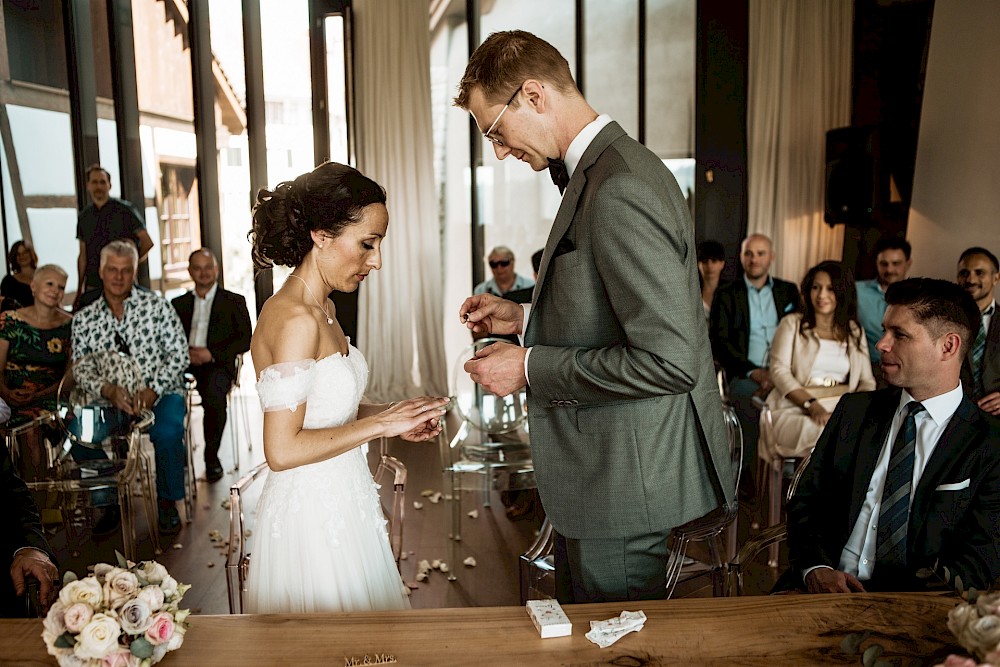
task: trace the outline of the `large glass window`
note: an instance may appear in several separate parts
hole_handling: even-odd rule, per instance
[[[269,186],[292,179],[315,168],[311,106],[311,72],[309,48],[309,15],[308,0],[287,0],[283,2],[261,2],[261,26],[266,123],[267,167]],[[282,284],[291,270],[284,267],[274,267],[274,283],[277,289]]]
[[[639,139],[639,95],[638,61],[639,53],[638,2],[608,2],[601,0],[584,0],[585,19],[584,62],[585,93],[589,103],[600,113],[609,114],[632,138]]]
[[[249,305],[254,303],[254,287],[253,268],[247,233],[250,227],[250,214],[252,202],[248,154],[248,138],[246,126],[246,91],[243,31],[234,27],[243,25],[242,0],[210,0],[209,10],[211,25],[212,50],[221,71],[220,82],[225,84],[216,86],[216,104],[220,111],[216,128],[218,144],[221,148],[219,157],[220,209],[222,230],[224,278],[226,288],[243,295]],[[255,317],[256,310],[251,307],[251,317]]]
[[[324,23],[325,27],[327,86],[327,101],[330,143],[329,156],[332,161],[347,164],[351,162],[348,143],[348,95],[346,77],[346,48],[345,19],[342,15],[327,16]]]
[[[469,149],[469,114],[453,106],[452,100],[468,59],[468,28],[461,3],[451,3],[449,11],[432,19],[430,40],[432,127],[434,138],[434,169],[441,221],[442,257],[446,258],[442,274],[444,285],[444,334],[446,358],[450,363],[470,342],[468,331],[454,320],[455,305],[460,303],[472,292],[470,174]]]

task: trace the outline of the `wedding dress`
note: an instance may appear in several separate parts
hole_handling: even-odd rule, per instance
[[[256,511],[256,526],[248,542],[251,554],[245,607],[249,613],[286,613],[324,611],[366,611],[410,608],[409,601],[390,548],[384,516],[364,452],[358,447],[330,459],[279,472],[269,471]],[[310,359],[271,365],[262,371],[256,388],[264,411],[297,410],[305,403],[304,429],[315,429],[341,425],[354,420],[367,383],[368,367],[359,350],[349,345],[349,355],[335,354],[317,361]]]

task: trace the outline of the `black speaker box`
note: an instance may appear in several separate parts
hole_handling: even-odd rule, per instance
[[[872,126],[839,128],[828,131],[826,135],[826,185],[824,219],[829,225],[842,224],[865,226],[875,224],[879,211],[887,199],[888,179],[883,175],[879,130]]]

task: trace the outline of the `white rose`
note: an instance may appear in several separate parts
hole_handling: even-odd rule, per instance
[[[165,598],[169,600],[175,596],[178,591],[178,582],[171,576],[168,573],[162,580],[159,585],[164,594]]]
[[[165,645],[168,651],[176,650],[182,646],[185,633],[179,625],[175,627],[175,632]]]
[[[45,633],[50,633],[53,637],[57,637],[66,632],[64,617],[65,606],[61,600],[57,600],[50,608],[43,622],[43,629]],[[49,643],[47,639],[45,643]]]
[[[101,580],[105,578],[108,573],[117,568],[107,563],[99,563],[94,566],[94,576]]]
[[[64,614],[64,621],[66,629],[73,633],[79,633],[90,621],[93,615],[93,610],[89,605],[77,602],[66,608]]]
[[[73,581],[68,584],[60,591],[59,599],[66,608],[75,603],[83,603],[88,605],[95,609],[99,608],[103,599],[103,591],[101,585],[96,578],[91,576],[80,580]]]
[[[101,660],[107,655],[117,649],[121,628],[116,620],[105,614],[100,613],[94,615],[90,622],[81,631],[77,637],[77,643],[74,649],[76,656],[83,659],[92,659]]]
[[[129,571],[116,568],[108,573],[105,578],[104,591],[105,598],[112,608],[116,608],[135,595],[139,588],[138,581],[136,575]]]
[[[161,661],[168,651],[166,643],[160,645],[154,646],[152,655],[150,659],[151,664],[156,664]]]
[[[152,612],[159,611],[164,603],[165,597],[161,588],[157,585],[151,585],[143,588],[137,597],[145,601],[148,605]]]
[[[997,650],[1000,639],[1000,619],[996,616],[985,616],[975,621],[966,624],[963,644],[978,656],[982,657],[987,653]]]
[[[144,633],[152,622],[153,612],[146,599],[141,596],[128,601],[120,608],[119,617],[119,621],[124,632],[129,635],[138,635]]]
[[[168,575],[166,568],[161,564],[155,561],[144,561],[138,569],[140,576],[144,578],[149,584],[154,584],[159,585]]]
[[[81,659],[74,654],[72,650],[66,650],[57,656],[57,661],[60,667],[89,667],[89,660]]]

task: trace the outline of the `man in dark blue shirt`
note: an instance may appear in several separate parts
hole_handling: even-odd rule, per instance
[[[94,164],[87,169],[87,188],[93,202],[83,209],[79,215],[76,235],[80,245],[78,260],[78,284],[74,310],[94,300],[80,297],[90,291],[95,298],[99,295],[102,284],[98,274],[101,249],[111,241],[124,238],[132,241],[137,246],[140,262],[145,259],[153,243],[145,228],[141,214],[128,202],[110,197],[110,175],[102,166]]]

